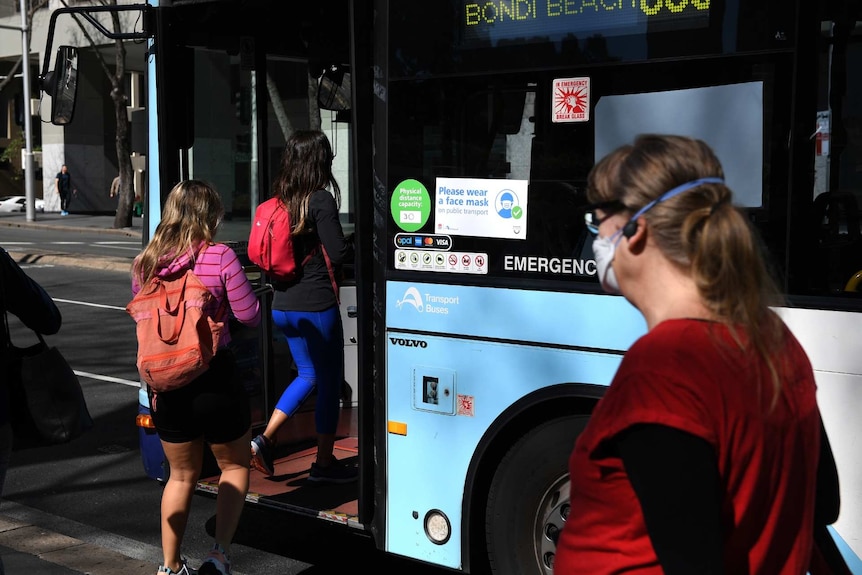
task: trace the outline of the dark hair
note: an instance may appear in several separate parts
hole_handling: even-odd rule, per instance
[[[312,193],[331,187],[337,205],[340,205],[340,188],[331,171],[333,156],[330,142],[325,134],[318,130],[297,130],[288,138],[281,159],[280,172],[273,185],[274,195],[278,196],[286,207],[291,218],[293,235],[311,231],[311,225],[308,221],[308,199]]]

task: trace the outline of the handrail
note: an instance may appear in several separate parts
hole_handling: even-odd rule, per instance
[[[853,275],[848,281],[843,291],[852,292],[857,292],[862,284],[862,269]]]
[[[131,4],[129,5],[105,6],[87,6],[65,7],[54,10],[50,17],[49,28],[46,42],[45,57],[41,74],[39,80],[41,89],[45,90],[44,83],[49,70],[54,31],[57,17],[62,14],[80,14],[107,38],[115,40],[140,39],[147,39],[153,34],[149,29],[149,16],[153,7],[147,4]],[[116,12],[128,12],[131,11],[139,11],[142,15],[142,31],[116,33],[109,30],[93,17],[93,13]]]

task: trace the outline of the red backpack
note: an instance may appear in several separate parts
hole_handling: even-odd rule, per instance
[[[136,329],[138,344],[137,365],[141,378],[156,392],[169,391],[184,386],[207,370],[211,361],[217,350],[224,323],[215,321],[204,311],[214,297],[192,270],[188,270],[169,279],[154,277],[139,291],[125,309],[137,323]]]
[[[317,249],[311,250],[298,267],[292,240],[290,217],[288,211],[283,205],[278,198],[274,197],[263,202],[257,207],[248,242],[248,258],[269,276],[277,281],[288,282],[296,279],[298,268],[305,265],[315,253]]]
[[[271,278],[280,282],[289,282],[296,279],[300,269],[306,264],[317,251],[316,247],[309,252],[298,266],[291,231],[290,217],[288,211],[276,196],[263,202],[257,207],[250,233],[247,252],[249,259]],[[320,245],[337,299],[339,292],[332,265],[325,249]]]

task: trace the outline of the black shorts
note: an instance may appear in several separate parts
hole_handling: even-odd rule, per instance
[[[184,387],[168,392],[155,394],[149,389],[149,396],[153,420],[160,439],[170,443],[181,443],[191,441],[202,436],[209,443],[221,444],[236,440],[249,430],[251,422],[249,402],[245,388],[235,379],[236,361],[232,352],[222,349],[214,357],[207,371]]]

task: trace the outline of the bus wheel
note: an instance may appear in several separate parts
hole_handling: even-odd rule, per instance
[[[485,520],[486,541],[491,571],[495,575],[552,575],[557,538],[569,511],[569,486],[568,461],[576,439],[588,422],[589,416],[569,416],[552,420],[529,431],[514,444],[503,458],[494,475],[489,492]]]

